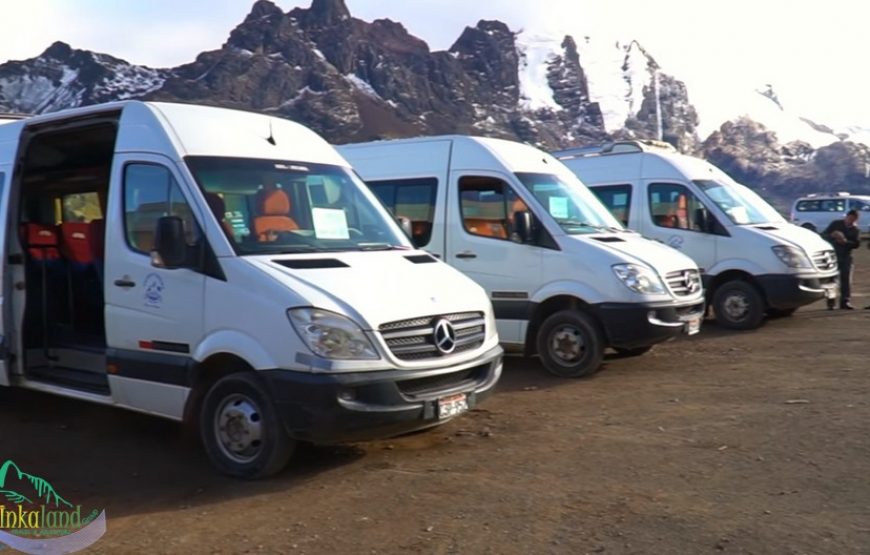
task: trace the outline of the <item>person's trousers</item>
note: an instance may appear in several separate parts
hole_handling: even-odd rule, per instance
[[[841,305],[849,302],[851,295],[851,283],[852,265],[852,256],[838,258],[838,262],[840,281],[840,303]]]

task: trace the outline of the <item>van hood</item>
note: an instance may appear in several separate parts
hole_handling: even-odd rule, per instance
[[[799,226],[785,222],[778,222],[766,224],[737,226],[739,229],[743,229],[749,232],[768,237],[776,243],[784,243],[802,249],[810,256],[817,252],[827,250],[833,250],[833,247],[818,234],[814,232]]]
[[[640,263],[651,267],[663,277],[670,272],[697,269],[697,265],[692,259],[675,249],[655,240],[648,239],[636,233],[609,233],[607,234],[577,235],[568,235],[567,237],[611,251],[621,258],[627,258],[626,262]]]
[[[411,250],[392,250],[371,252],[330,252],[300,255],[269,255],[247,256],[242,258],[280,282],[296,295],[298,306],[311,306],[348,314],[365,329],[376,330],[384,323],[412,318],[459,312],[478,311],[488,314],[490,310],[489,300],[482,288],[462,274],[424,252]]]

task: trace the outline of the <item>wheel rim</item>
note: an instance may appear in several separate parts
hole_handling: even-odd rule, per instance
[[[214,429],[218,445],[225,456],[237,463],[249,463],[258,457],[262,449],[262,443],[263,429],[258,405],[250,398],[241,394],[233,394],[228,396],[222,401],[215,414]]]
[[[736,321],[744,320],[750,311],[750,304],[745,294],[737,292],[728,294],[723,304],[723,309],[729,320]]]
[[[548,342],[554,361],[563,366],[572,366],[577,364],[583,357],[587,348],[583,335],[578,327],[567,325],[563,325],[553,330],[550,335]]]

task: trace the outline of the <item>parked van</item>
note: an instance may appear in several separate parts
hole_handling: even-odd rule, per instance
[[[468,275],[485,288],[493,302],[501,342],[514,351],[540,355],[543,365],[554,375],[572,377],[586,375],[598,369],[607,346],[629,356],[646,352],[652,345],[699,329],[704,307],[698,266],[679,252],[625,230],[571,172],[551,156],[527,145],[502,140],[463,136],[445,136],[376,142],[338,147],[393,215],[410,220],[414,243]]]
[[[847,192],[832,193],[812,194],[797,199],[793,203],[790,216],[791,222],[802,227],[818,232],[824,231],[831,222],[845,217],[846,213],[851,210],[856,210],[862,215],[864,220],[870,219],[870,196],[860,195],[852,195]],[[861,225],[867,221],[860,221]]]
[[[629,141],[553,153],[585,182],[619,220],[630,228],[682,251],[691,257],[701,269],[708,300],[720,325],[734,329],[751,329],[759,326],[765,314],[790,315],[799,307],[824,298],[833,299],[837,294],[837,262],[832,246],[816,234],[789,223],[772,207],[755,193],[706,161],[677,153],[672,147],[636,141]]]
[[[482,401],[493,389],[503,368],[492,308],[483,290],[456,270],[413,248],[399,227],[336,151],[310,130],[286,120],[219,108],[129,101],[43,115],[0,126],[0,200],[3,306],[0,383],[147,413],[197,425],[211,461],[226,474],[251,478],[274,474],[288,461],[296,441],[337,442],[395,435],[440,424]]]

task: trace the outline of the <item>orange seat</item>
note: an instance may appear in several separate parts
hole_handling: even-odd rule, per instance
[[[500,220],[480,218],[465,218],[464,223],[467,230],[471,233],[482,236],[507,239],[508,235],[504,221]]]
[[[254,231],[261,242],[273,241],[275,233],[291,231],[299,229],[298,225],[289,215],[291,207],[289,196],[283,190],[275,189],[262,196],[259,208],[261,215],[253,219]]]

